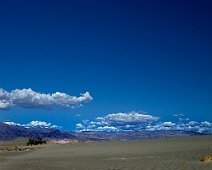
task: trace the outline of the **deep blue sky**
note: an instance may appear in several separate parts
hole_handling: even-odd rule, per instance
[[[159,1],[155,0],[146,1],[138,0],[84,0],[74,1],[70,0],[52,1],[26,1],[0,0],[0,88],[10,92],[16,89],[30,88],[36,92],[45,93],[63,92],[73,96],[77,96],[88,91],[93,98],[91,102],[86,103],[83,107],[76,109],[55,109],[51,110],[18,108],[14,107],[9,111],[0,110],[0,121],[12,121],[18,123],[25,124],[33,120],[43,121],[62,126],[64,130],[74,130],[76,124],[86,119],[90,120],[113,113],[127,113],[133,110],[137,112],[141,110],[150,115],[161,117],[160,121],[176,121],[172,114],[183,114],[191,120],[212,122],[212,17],[212,2],[208,0],[183,0],[175,1],[163,0]]]

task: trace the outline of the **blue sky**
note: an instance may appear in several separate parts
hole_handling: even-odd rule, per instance
[[[24,126],[41,125],[48,127],[55,125],[60,126],[60,130],[81,130],[86,129],[99,130],[103,129],[110,130],[121,130],[130,129],[134,130],[151,129],[188,128],[192,129],[205,128],[211,132],[212,126],[212,34],[212,4],[211,0],[195,1],[188,0],[172,1],[165,0],[159,1],[153,0],[149,1],[135,0],[128,1],[124,0],[94,0],[88,1],[84,0],[74,1],[70,0],[54,1],[12,1],[0,0],[0,7],[0,116],[0,122],[13,122]]]

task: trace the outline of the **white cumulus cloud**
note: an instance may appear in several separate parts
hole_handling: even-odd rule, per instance
[[[31,121],[30,123],[23,125],[26,126],[31,127],[40,126],[47,127],[51,126],[51,123],[48,123],[40,121]]]
[[[12,122],[3,122],[4,124],[11,125],[15,126],[16,125],[20,126],[20,124]]]
[[[50,124],[52,123],[48,123],[43,121],[38,121],[37,120],[33,121],[29,122],[31,123],[23,124],[11,122],[3,122],[4,124],[11,125],[16,125],[30,128],[31,127],[35,127],[50,128],[61,128],[61,126],[53,125]]]
[[[199,123],[195,121],[191,121],[189,122],[188,123],[189,126],[193,126]]]
[[[85,131],[110,131],[129,130],[134,129],[139,130],[139,128],[144,128],[140,125],[144,124],[148,124],[156,121],[159,120],[159,117],[157,117],[145,114],[138,113],[134,111],[127,113],[115,113],[109,114],[103,117],[99,117],[95,118],[95,121],[83,120],[83,124],[80,124],[80,123],[75,126],[78,128],[80,128]]]
[[[150,131],[171,130],[175,130],[192,131],[204,133],[212,133],[212,123],[205,121],[204,122],[190,121],[188,122],[189,119],[182,119],[182,117],[179,121],[173,122],[172,121],[158,122],[159,118],[151,115],[138,113],[134,111],[127,113],[117,113],[109,114],[103,117],[99,117],[95,118],[95,121],[83,120],[82,124],[77,125],[77,127],[80,127],[80,131],[112,131],[110,132],[119,131]],[[185,116],[182,114],[178,114],[177,117],[181,116]]]
[[[71,96],[65,93],[58,92],[51,94],[47,94],[36,92],[29,88],[30,89],[25,89],[19,90],[21,89],[16,89],[10,92],[10,93],[4,90],[5,89],[0,89],[0,109],[3,110],[7,110],[14,106],[25,108],[34,108],[47,109],[51,109],[55,106],[57,106],[67,108],[71,107],[72,108],[76,108],[73,106],[82,106],[82,103],[88,102],[94,99],[90,96],[89,92],[87,92],[78,97],[74,96]]]
[[[6,110],[10,109],[10,108],[12,105],[10,97],[10,93],[9,93],[3,89],[0,88],[0,109],[2,110]]]
[[[209,121],[205,121],[200,123],[202,124],[200,125],[208,127],[212,127],[212,123],[208,122]]]
[[[126,124],[133,124],[150,123],[156,121],[160,118],[158,117],[157,117],[145,114],[141,114],[134,111],[127,113],[117,113],[109,114],[105,117],[103,118],[110,124],[121,124],[119,125]]]
[[[79,129],[85,128],[84,125],[81,124],[81,123],[77,123],[79,124],[76,124],[76,128]]]
[[[112,126],[105,126],[101,127],[99,127],[98,126],[97,131],[117,131],[118,129],[116,127]]]
[[[164,121],[163,126],[170,127],[175,125],[175,123],[172,123],[170,120],[169,122],[165,122]]]

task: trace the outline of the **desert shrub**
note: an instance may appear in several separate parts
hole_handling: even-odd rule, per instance
[[[212,156],[204,156],[201,160],[202,162],[211,161],[212,161]]]
[[[16,150],[17,150],[18,146],[16,145],[15,144],[12,148]]]
[[[27,144],[27,146],[32,145],[40,145],[48,143],[46,142],[48,141],[44,140],[41,138],[33,139],[35,138],[29,138]]]
[[[5,148],[5,151],[10,151],[10,148]]]
[[[76,140],[72,140],[71,143],[73,144],[75,144],[80,143]]]

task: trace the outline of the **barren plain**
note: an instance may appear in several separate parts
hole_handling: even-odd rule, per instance
[[[0,166],[0,170],[38,170],[36,169],[44,170],[48,169],[49,170],[91,170],[142,170],[140,169],[150,170],[208,170],[212,169],[212,161],[204,162],[200,162],[201,158],[208,155],[212,156],[212,135],[205,136],[182,137],[174,138],[155,139],[147,140],[125,141],[110,141],[88,142],[82,142],[75,144],[48,144],[41,146],[37,149],[33,147],[26,148],[24,139],[20,139],[16,141],[6,142],[0,142]],[[18,145],[18,148],[22,148],[22,151],[15,151],[14,149],[10,151],[6,151],[2,148],[14,146],[12,145]]]

